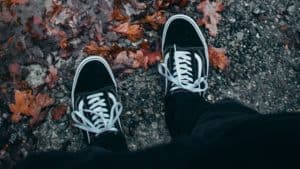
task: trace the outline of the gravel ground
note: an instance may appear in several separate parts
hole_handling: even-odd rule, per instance
[[[275,0],[247,0],[243,1],[235,0],[223,0],[226,9],[222,13],[223,18],[218,27],[220,32],[216,38],[209,37],[206,30],[202,29],[205,33],[209,43],[217,47],[226,47],[230,62],[229,68],[222,72],[211,68],[209,80],[209,89],[205,98],[212,103],[227,98],[232,98],[238,100],[246,105],[255,109],[264,114],[283,111],[294,112],[300,112],[300,39],[300,4],[298,0],[289,0],[285,1]],[[164,120],[164,107],[163,80],[159,75],[155,65],[147,70],[135,70],[132,74],[120,76],[117,80],[120,88],[120,97],[124,107],[124,111],[121,117],[130,150],[135,150],[171,141]],[[49,115],[44,123],[34,128],[28,128],[27,123],[12,124],[8,122],[9,115],[5,109],[0,106],[0,137],[7,140],[15,147],[9,152],[0,150],[0,168],[10,168],[16,160],[24,157],[31,151],[63,150],[76,151],[86,147],[82,134],[78,129],[71,127],[69,114],[58,121],[53,121]],[[70,90],[75,69],[74,65],[78,64],[85,54],[79,52],[79,57],[58,61],[59,67],[66,67],[65,77],[60,78],[58,87],[52,89],[51,95],[61,102],[70,103]],[[36,65],[32,65],[27,68],[39,73],[29,74],[28,81],[33,85],[40,83],[40,74],[44,74],[46,70]],[[201,15],[196,11],[195,5],[191,5],[184,11],[180,11],[196,18]],[[170,9],[168,16],[173,14],[178,10]]]

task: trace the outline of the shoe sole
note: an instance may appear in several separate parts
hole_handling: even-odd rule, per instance
[[[72,101],[72,105],[73,111],[75,106],[74,103],[74,94],[78,78],[81,71],[84,66],[88,63],[92,61],[98,61],[103,64],[108,71],[110,75],[112,78],[114,85],[117,91],[117,84],[113,73],[109,65],[105,59],[103,57],[99,56],[90,56],[81,61],[81,62],[77,68],[76,71],[73,81],[71,97]]]
[[[172,22],[177,19],[182,19],[189,22],[194,28],[196,31],[198,35],[201,40],[205,50],[205,54],[206,60],[208,64],[207,65],[207,75],[208,77],[209,67],[209,57],[207,44],[202,32],[201,31],[199,27],[195,21],[190,17],[186,15],[182,14],[176,14],[178,15],[173,15],[173,16],[169,18],[165,24],[162,37],[162,47],[161,45],[162,54],[164,53],[163,49],[165,42],[166,35],[169,27]]]

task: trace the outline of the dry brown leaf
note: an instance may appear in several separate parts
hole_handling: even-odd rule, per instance
[[[110,52],[110,48],[106,46],[98,46],[96,42],[95,41],[91,41],[88,45],[85,46],[84,51],[85,52],[89,55],[98,55],[107,56]]]
[[[45,79],[45,81],[47,84],[49,88],[53,88],[56,84],[58,79],[58,71],[52,64],[49,68],[48,72],[49,72]]]
[[[113,62],[114,65],[117,65],[117,67],[132,67],[133,62],[134,62],[133,58],[130,58],[128,52],[129,51],[122,51],[116,55],[116,57]]]
[[[156,9],[163,9],[175,4],[176,5],[180,5],[178,6],[183,7],[187,5],[189,1],[190,0],[155,0],[154,3],[155,3],[154,5]]]
[[[164,12],[160,11],[158,11],[153,14],[145,17],[144,22],[150,24],[152,28],[156,30],[161,26],[165,24],[166,20],[167,20],[165,14],[164,16]]]
[[[29,2],[29,0],[3,0],[6,4],[7,6],[18,5],[23,5]]]
[[[126,23],[121,24],[114,28],[113,27],[113,31],[114,31],[123,35],[127,36],[128,39],[132,41],[136,41],[140,39],[143,36],[142,31],[142,27],[140,25],[134,24],[131,25],[129,22],[124,22]]]
[[[197,7],[198,10],[203,13],[203,17],[202,19],[198,19],[198,21],[197,21],[199,25],[203,25],[209,30],[209,34],[214,37],[217,35],[218,30],[217,25],[221,19],[221,15],[217,12],[222,12],[224,9],[224,5],[220,2],[210,2],[210,0],[205,0],[201,2]]]
[[[68,38],[64,37],[59,41],[59,45],[61,49],[66,49],[68,46]]]
[[[159,51],[147,51],[143,50],[143,52],[145,56],[147,59],[147,65],[153,65],[160,61],[162,58],[161,52]]]
[[[215,68],[219,68],[217,69],[223,70],[229,66],[229,60],[227,56],[225,55],[226,49],[222,48],[217,48],[210,46],[209,46],[208,50],[209,54],[209,58],[211,65]]]
[[[55,120],[59,120],[66,114],[68,107],[66,104],[61,104],[59,105],[54,108],[53,107],[52,114],[52,119]]]
[[[129,17],[122,13],[121,9],[116,8],[116,9],[113,10],[112,15],[113,16],[111,16],[113,20],[120,21],[126,21],[130,18]]]
[[[41,118],[41,114],[40,114],[42,110],[43,109],[53,104],[54,103],[54,99],[50,98],[47,94],[39,94],[36,96],[32,95],[31,91],[23,91],[15,90],[15,103],[9,105],[10,110],[13,114],[12,113],[11,120],[16,123],[20,121],[22,117],[22,115],[24,116],[28,116],[32,117],[32,119],[30,123],[31,125],[40,120],[36,120]]]
[[[127,50],[120,52],[116,57],[114,61],[114,65],[118,65],[116,67],[135,68],[143,68],[147,69],[149,66],[154,64],[161,60],[161,53],[158,51],[153,52],[151,51],[144,50],[130,51],[125,51]]]

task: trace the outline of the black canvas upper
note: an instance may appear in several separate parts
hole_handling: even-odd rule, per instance
[[[97,91],[106,87],[108,87],[115,88],[112,77],[110,75],[104,64],[98,61],[90,61],[83,67],[79,75],[76,86],[75,91],[75,95],[79,93],[84,93]]]
[[[193,78],[194,82],[198,77],[198,71],[199,67],[195,58],[195,54],[199,55],[202,61],[202,72],[201,77],[206,77],[208,72],[207,67],[208,63],[205,54],[205,50],[204,45],[197,32],[193,25],[191,23],[184,19],[178,18],[171,22],[169,26],[168,27],[165,38],[165,42],[163,45],[163,53],[165,57],[167,53],[168,55],[169,53],[168,68],[171,74],[174,74],[174,68],[173,70],[174,64],[174,55],[175,49],[176,47],[176,51],[187,51],[191,53],[189,55],[192,59]],[[172,86],[171,87],[172,82],[168,81],[168,87],[167,91],[169,91]],[[180,88],[179,91],[183,91]],[[200,86],[204,87],[202,84]],[[170,92],[173,93],[175,92]]]

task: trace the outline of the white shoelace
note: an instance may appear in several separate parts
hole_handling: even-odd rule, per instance
[[[208,87],[207,78],[208,77],[201,77],[202,69],[202,61],[200,57],[196,54],[195,53],[195,57],[198,63],[198,77],[194,82],[193,78],[192,61],[191,52],[187,51],[177,51],[176,49],[176,45],[174,45],[174,55],[173,70],[174,72],[175,73],[171,74],[168,68],[167,63],[169,58],[170,52],[166,54],[164,63],[161,63],[158,68],[159,73],[164,76],[168,80],[172,82],[172,87],[171,85],[170,91],[173,91],[177,89],[184,89],[193,92],[202,92],[206,91]],[[201,86],[202,83],[205,86]]]
[[[109,112],[106,101],[103,97],[105,93],[98,93],[87,96],[88,103],[87,103],[89,108],[88,109],[84,109],[84,101],[82,100],[80,101],[78,106],[78,110],[71,112],[71,116],[74,122],[74,126],[79,128],[87,132],[88,140],[89,144],[90,142],[90,137],[89,133],[94,133],[97,135],[96,136],[104,132],[109,131],[118,131],[118,129],[114,125],[117,120],[120,125],[119,117],[122,111],[122,105],[119,101],[118,103],[114,95],[112,93],[108,93],[108,97],[111,99],[113,104]],[[88,113],[91,114],[91,119],[87,118],[84,113]]]

